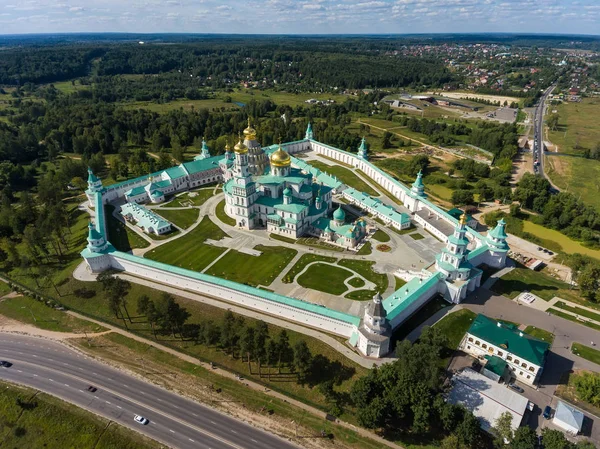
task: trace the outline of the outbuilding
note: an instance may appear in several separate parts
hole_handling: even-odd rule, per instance
[[[566,432],[572,435],[577,435],[581,430],[584,418],[584,414],[580,411],[571,406],[559,401],[557,405],[555,414],[552,423]]]

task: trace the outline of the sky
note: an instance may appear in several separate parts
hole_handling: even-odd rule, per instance
[[[600,34],[600,0],[277,0],[0,0],[0,34],[86,32],[124,32],[147,33],[167,32],[245,34],[344,34],[484,32],[548,33],[553,34]]]

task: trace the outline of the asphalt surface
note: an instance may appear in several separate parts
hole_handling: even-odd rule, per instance
[[[534,120],[534,161],[536,157],[539,161],[538,174],[546,179],[546,177],[544,170],[544,129],[544,119],[546,104],[545,104],[548,97],[557,85],[551,85],[544,93],[541,97],[535,109]]]
[[[0,368],[0,378],[9,381],[25,385],[46,392],[146,435],[171,447],[184,449],[191,448],[222,449],[241,448],[261,448],[284,449],[299,448],[288,441],[263,431],[195,402],[182,397],[88,358],[59,343],[37,338],[18,335],[0,334],[0,359],[12,362],[13,366],[9,368]],[[146,425],[137,424],[133,419],[135,414],[142,415],[151,421]],[[93,394],[86,389],[91,385],[99,389]]]

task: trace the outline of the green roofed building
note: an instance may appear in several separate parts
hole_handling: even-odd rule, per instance
[[[484,359],[488,357],[495,357],[504,361],[507,365],[510,376],[524,383],[532,385],[537,383],[542,373],[550,345],[546,342],[530,336],[521,331],[513,325],[494,320],[483,315],[479,314],[475,319],[463,339],[459,347],[461,349],[477,358]],[[493,361],[497,365],[500,361]]]
[[[167,233],[171,230],[171,223],[143,206],[135,203],[127,203],[121,207],[121,215],[129,222],[135,223],[139,227],[145,232],[160,235]]]

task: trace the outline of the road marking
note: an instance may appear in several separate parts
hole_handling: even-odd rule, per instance
[[[105,401],[106,403],[112,405],[111,402],[107,401]]]
[[[78,390],[83,393],[84,391],[80,389]]]
[[[216,425],[216,422],[215,422],[211,420],[211,423]]]
[[[32,356],[37,358],[38,356],[34,354],[33,356],[32,354]],[[51,360],[51,359],[50,358],[50,360]]]
[[[117,405],[117,408],[122,409],[122,407]]]
[[[171,433],[175,433],[173,430],[169,429],[169,430]]]
[[[257,440],[253,439],[250,440],[256,443],[258,443]]]
[[[37,374],[33,374],[34,377],[38,377],[38,375]]]
[[[193,416],[198,417],[198,415],[194,413],[192,413]]]
[[[52,381],[54,380],[49,378],[48,380],[54,382]]]
[[[190,443],[191,442],[195,442],[193,439],[189,438]]]
[[[65,384],[67,383],[63,384],[67,387],[69,387],[69,384]]]
[[[81,371],[83,371],[83,368],[79,367],[78,369]]]
[[[17,369],[16,371],[22,373],[23,371]]]
[[[231,429],[231,432],[235,434],[237,434],[237,432],[235,430]]]

